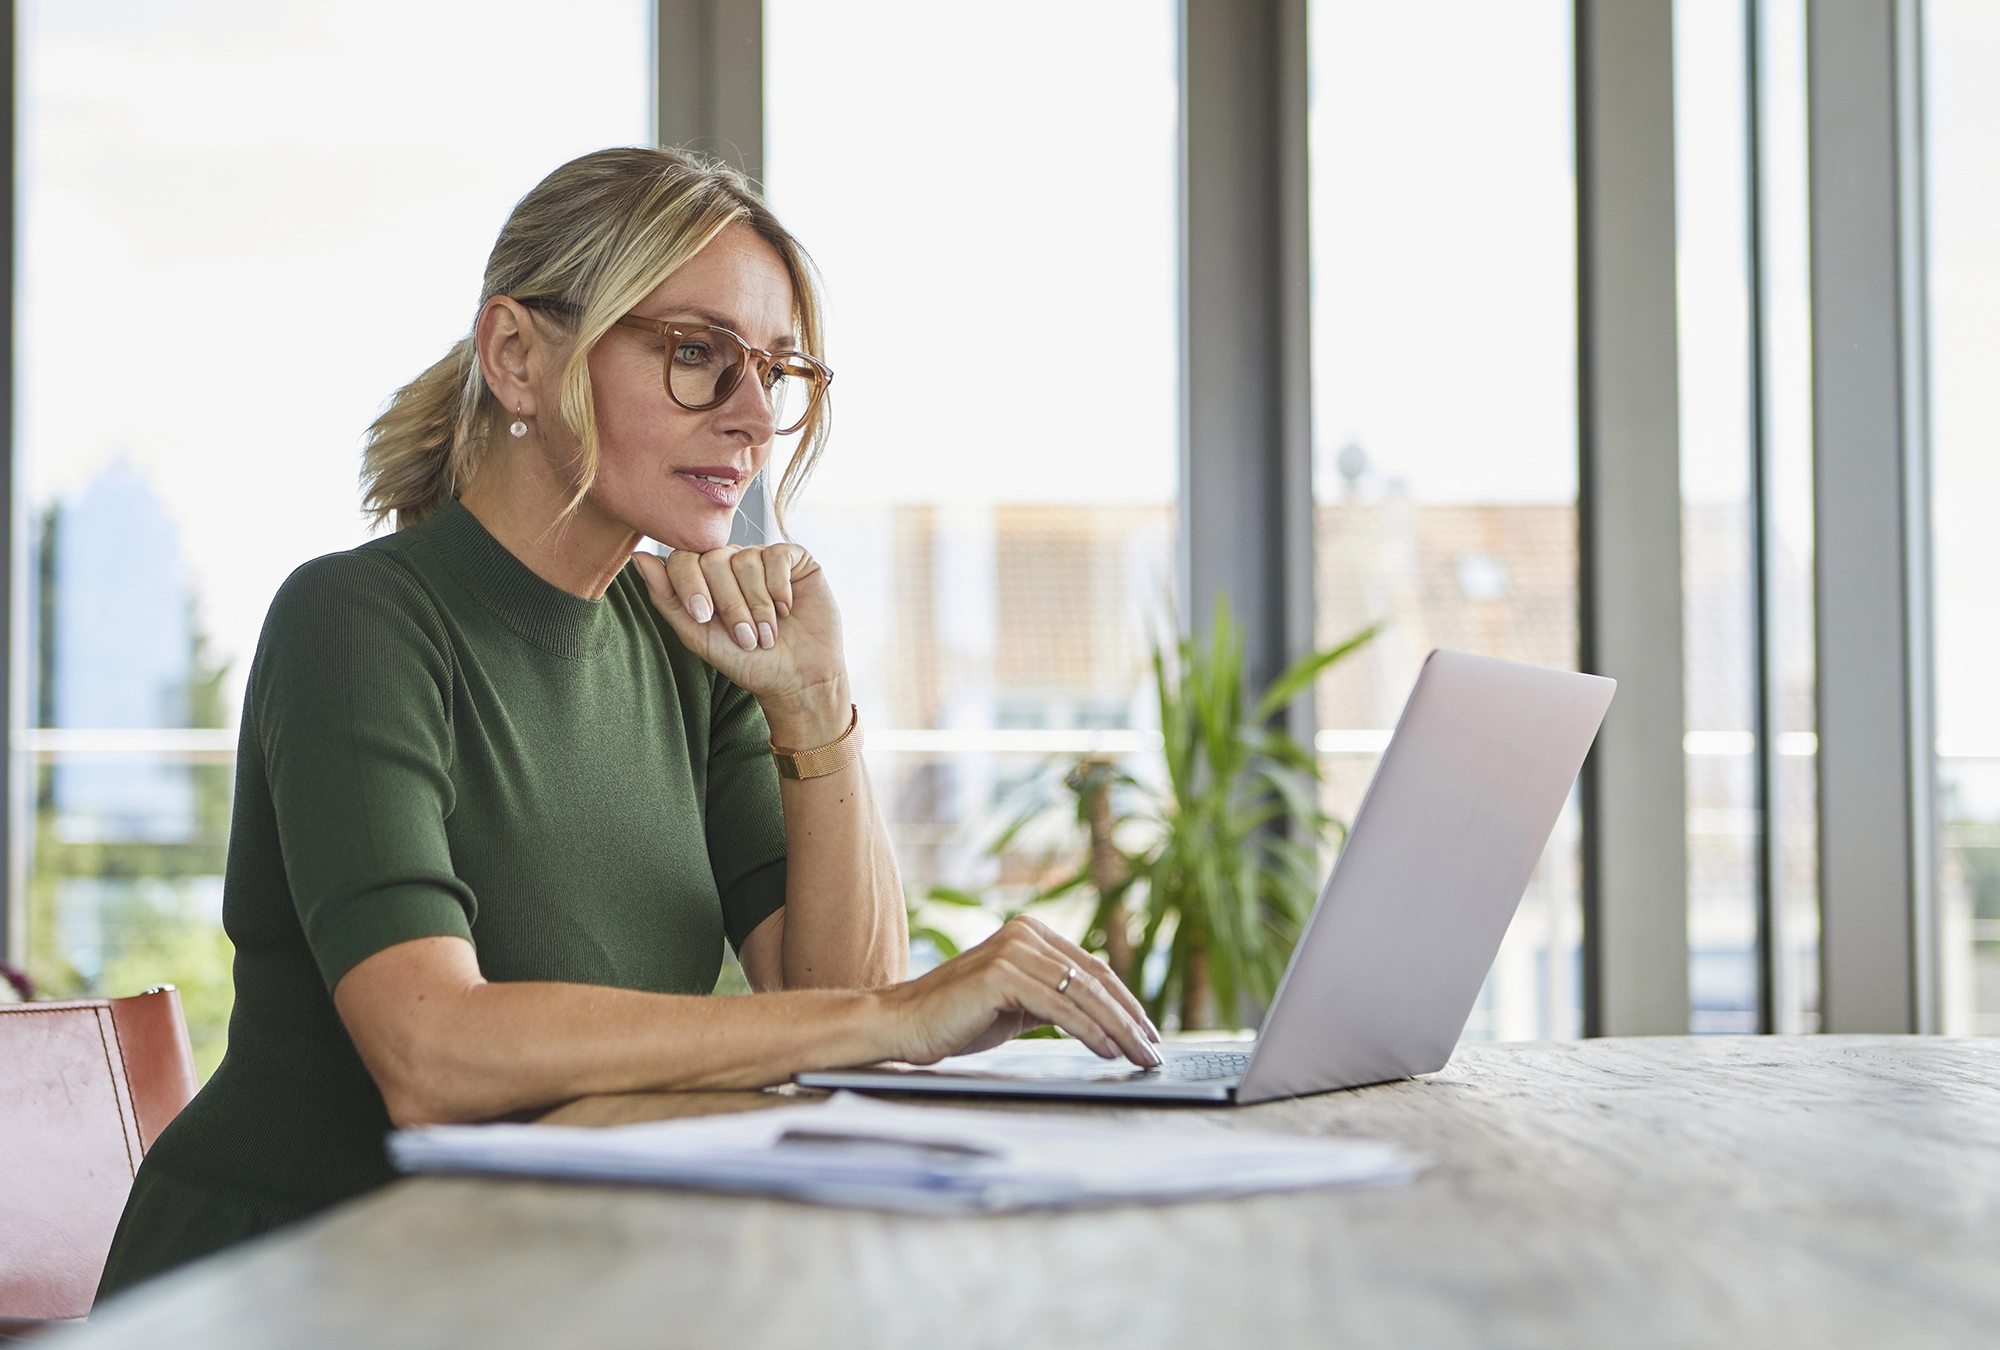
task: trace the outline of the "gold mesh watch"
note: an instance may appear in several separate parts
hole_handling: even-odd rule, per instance
[[[799,750],[782,747],[772,741],[771,748],[780,777],[796,780],[808,779],[835,773],[859,759],[864,748],[857,705],[851,705],[852,713],[849,728],[833,742],[813,749]]]

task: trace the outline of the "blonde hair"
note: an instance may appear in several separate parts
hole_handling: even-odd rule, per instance
[[[616,148],[590,153],[560,166],[519,201],[501,231],[487,263],[478,312],[496,295],[529,302],[537,323],[550,325],[571,342],[560,380],[558,416],[579,439],[572,511],[583,501],[597,473],[600,450],[588,364],[591,348],[613,325],[728,226],[745,223],[776,250],[791,279],[798,340],[807,353],[823,354],[820,298],[809,257],[769,210],[746,177],[723,163],[674,148]],[[472,334],[466,335],[436,364],[397,391],[367,431],[361,473],[364,509],[377,524],[391,517],[397,530],[424,521],[463,490],[477,470],[497,418],[512,416],[487,387]],[[804,427],[772,502],[779,524],[816,466],[830,426],[824,398]]]

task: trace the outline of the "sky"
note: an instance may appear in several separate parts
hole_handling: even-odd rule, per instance
[[[1172,5],[1163,0],[1012,0],[1002,7],[936,3],[932,0],[767,0],[766,171],[772,205],[813,254],[827,281],[836,442],[812,493],[815,502],[1165,502],[1175,496],[1178,417],[1176,248],[1178,99]]]
[[[1316,480],[1322,497],[1339,492],[1334,460],[1348,443],[1360,444],[1381,483],[1399,479],[1416,500],[1442,502],[1557,502],[1575,499],[1575,257],[1569,6],[1561,0],[1513,0],[1509,3],[1382,4],[1375,0],[1320,0],[1312,7],[1310,124]]]

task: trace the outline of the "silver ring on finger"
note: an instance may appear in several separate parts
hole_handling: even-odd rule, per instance
[[[1080,973],[1073,965],[1067,969],[1062,979],[1054,986],[1057,993],[1062,994],[1066,992],[1072,981],[1078,977]]]

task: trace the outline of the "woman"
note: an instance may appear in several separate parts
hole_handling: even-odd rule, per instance
[[[782,432],[803,432],[775,500],[792,500],[820,454],[826,423],[818,302],[803,252],[735,172],[672,150],[617,149],[560,167],[518,204],[493,248],[474,331],[396,397],[370,430],[363,473],[366,505],[396,532],[299,568],[275,597],[248,681],[223,910],[237,956],[229,1049],[215,1076],[145,1157],[110,1255],[101,1294],[388,1181],[382,1139],[390,1127],[521,1115],[592,1092],[764,1086],[804,1069],[895,1059],[923,1062],[997,1043],[1034,1023],[1055,1023],[1101,1054],[1158,1064],[1157,1031],[1105,965],[1035,922],[1018,919],[980,947],[906,984],[906,929],[897,869],[860,752],[835,603],[823,572],[800,546],[728,547],[731,517]],[[754,996],[711,1000],[725,935],[738,952]],[[666,561],[634,550],[646,536],[673,546]]]

